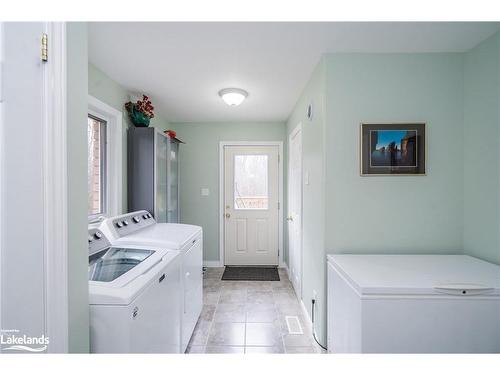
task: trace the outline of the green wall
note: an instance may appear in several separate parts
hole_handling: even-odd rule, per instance
[[[181,144],[179,153],[180,167],[180,208],[181,222],[203,226],[204,235],[204,261],[219,261],[219,141],[281,141],[285,142],[285,123],[176,123],[171,126],[177,131],[177,136],[187,144]],[[201,196],[201,188],[208,188],[210,192],[209,196]],[[284,144],[284,156],[282,160],[286,160],[286,144]],[[286,164],[283,172],[286,177]]]
[[[325,98],[326,67],[324,59],[317,66],[289,118],[287,122],[287,134],[291,133],[300,122],[302,126],[302,161],[303,175],[309,174],[309,185],[303,184],[302,224],[303,228],[302,239],[303,258],[302,271],[302,299],[310,315],[311,309],[311,300],[313,296],[313,290],[318,293],[316,308],[316,330],[320,339],[324,344],[326,336],[326,326],[321,322],[326,322],[325,231],[325,151],[327,145],[325,141],[326,120],[325,115]],[[306,112],[309,103],[313,105],[313,113],[312,120],[307,119]]]
[[[317,293],[316,331],[321,340],[326,342],[326,253],[461,253],[463,248],[463,88],[463,54],[327,54],[318,65],[287,123],[288,134],[300,121],[303,126],[303,174],[309,173],[309,185],[303,185],[303,300],[308,312],[314,289]],[[361,122],[399,122],[422,121],[427,123],[427,177],[394,176],[382,177],[361,177],[359,169],[359,128]],[[312,122],[304,118],[308,103],[313,103],[314,113]]]
[[[68,288],[69,308],[69,351],[73,353],[85,353],[89,351],[89,318],[88,295],[88,254],[87,231],[88,220],[87,215],[87,164],[87,78],[87,23],[67,23],[66,29],[67,55],[67,149],[68,185]]]
[[[461,253],[463,246],[463,148],[463,54],[434,53],[430,54],[353,54],[331,55],[327,57],[327,119],[326,186],[326,226],[330,235],[326,240],[327,252],[366,253]],[[427,176],[415,176],[360,177],[359,143],[360,122],[407,122],[420,121],[426,123],[427,149]]]
[[[466,253],[495,263],[500,264],[500,109],[500,32],[465,54],[464,129],[464,237],[464,248]]]
[[[127,212],[127,128],[132,125],[123,104],[130,101],[130,94],[128,90],[113,80],[91,63],[88,63],[88,94],[93,96],[101,101],[122,112],[123,116],[122,146],[123,154],[122,188],[123,193],[122,206],[124,212]],[[155,116],[151,121],[151,126],[166,130],[169,129],[169,123],[156,111]],[[153,99],[153,105],[155,104]]]

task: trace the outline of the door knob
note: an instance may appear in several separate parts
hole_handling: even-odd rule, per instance
[[[225,217],[229,219],[230,218],[230,214],[228,212],[227,214],[226,212]]]
[[[293,217],[291,216],[289,216],[285,219],[288,221],[293,221]]]

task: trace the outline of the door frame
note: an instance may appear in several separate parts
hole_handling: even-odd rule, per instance
[[[301,174],[300,183],[301,183],[300,196],[300,208],[301,206],[300,214],[301,218],[300,223],[301,223],[300,230],[300,251],[299,255],[300,259],[300,280],[299,291],[295,290],[296,293],[300,300],[302,300],[303,288],[303,151],[302,153],[303,139],[302,124],[300,121],[295,128],[291,131],[288,137],[288,142],[287,167],[288,171],[287,202],[287,209],[289,209],[290,197],[290,179],[289,179],[291,168],[290,158],[291,154],[291,142],[292,138],[296,136],[300,131],[301,135],[301,155],[300,153],[301,166],[300,170]],[[290,272],[290,267],[287,267],[287,271]],[[289,265],[290,263],[290,253],[289,255]],[[288,235],[291,233],[287,230]],[[293,280],[292,283],[293,286]]]
[[[225,167],[224,158],[224,148],[227,146],[278,146],[279,150],[278,161],[278,198],[279,202],[278,217],[278,248],[278,261],[279,267],[284,267],[283,256],[284,251],[283,246],[283,225],[284,219],[283,208],[284,204],[283,199],[283,141],[220,141],[219,144],[219,261],[208,262],[204,262],[205,266],[214,267],[224,267],[225,252],[224,243],[225,234],[224,229],[224,200],[225,191],[224,188]]]
[[[46,28],[50,44],[47,68],[44,81],[44,109],[46,113],[44,120],[44,186],[45,224],[45,256],[46,260],[45,271],[46,285],[45,289],[46,297],[46,329],[51,341],[47,352],[56,353],[67,353],[69,344],[68,289],[68,220],[67,211],[68,207],[67,164],[67,110],[66,99],[67,92],[66,27],[66,22],[48,22]]]

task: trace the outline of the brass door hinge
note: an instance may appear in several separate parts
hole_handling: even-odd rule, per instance
[[[48,37],[46,33],[43,33],[41,39],[41,60],[45,62],[49,61],[48,60]]]

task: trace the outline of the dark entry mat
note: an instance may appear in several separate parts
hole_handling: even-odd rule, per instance
[[[253,281],[280,281],[279,273],[278,272],[277,267],[248,267],[226,266],[221,280]]]

